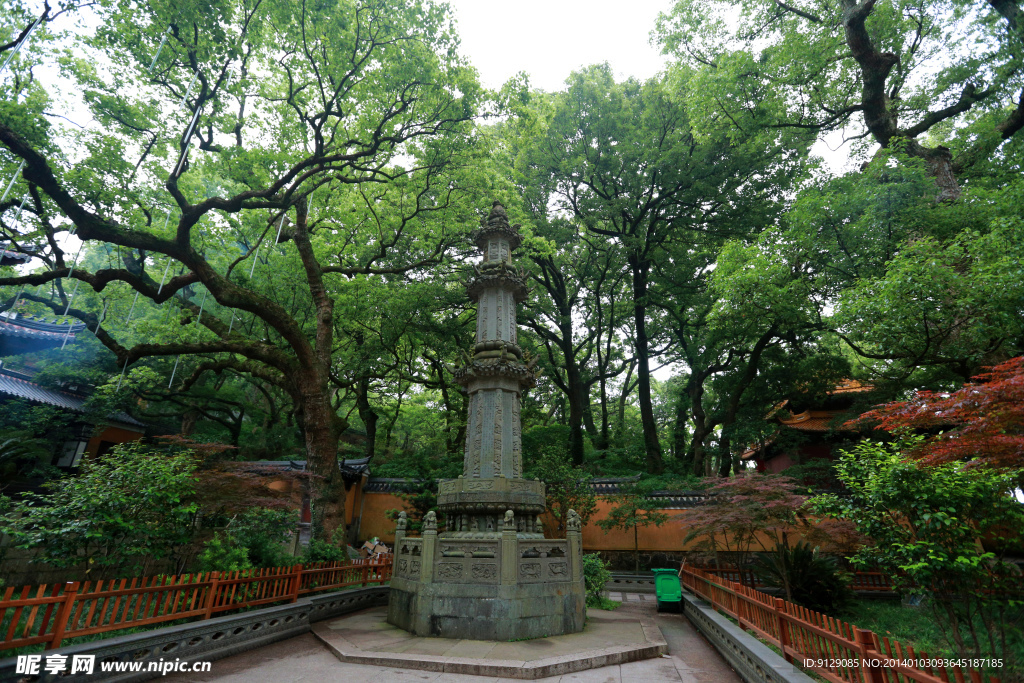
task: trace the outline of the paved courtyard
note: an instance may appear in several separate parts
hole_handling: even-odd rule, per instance
[[[340,662],[314,634],[310,633],[258,649],[213,662],[211,672],[206,674],[178,674],[168,676],[162,680],[178,683],[326,683],[331,680],[348,683],[387,683],[391,681],[421,681],[463,683],[510,683],[513,679],[423,671]],[[538,680],[547,682],[614,683],[646,682],[655,683],[740,683],[740,679],[699,633],[679,614],[657,614],[654,594],[611,594],[612,599],[621,600],[623,604],[612,614],[644,614],[654,619],[668,644],[669,654],[658,658],[588,670]],[[514,648],[516,643],[495,644],[505,649]],[[622,634],[626,638],[635,638],[637,634]]]

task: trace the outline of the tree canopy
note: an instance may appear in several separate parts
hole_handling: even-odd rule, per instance
[[[516,261],[527,268],[533,289],[519,310],[520,344],[542,372],[522,404],[525,466],[555,471],[571,498],[573,476],[643,476],[671,489],[744,470],[743,452],[774,439],[786,400],[822,401],[845,379],[873,385],[877,399],[940,407],[976,390],[999,402],[1006,362],[1024,353],[1024,221],[1020,220],[1024,95],[1021,12],[1017,2],[825,0],[674,3],[654,27],[666,68],[655,77],[617,79],[608,63],[569,73],[564,89],[543,93],[518,76],[493,93],[483,88],[461,48],[449,7],[426,0],[231,1],[45,5],[41,14],[18,2],[0,11],[14,31],[0,49],[0,237],[13,265],[0,266],[0,313],[85,323],[59,347],[4,358],[5,367],[31,371],[39,384],[89,386],[91,416],[126,411],[164,433],[227,444],[235,459],[305,459],[312,474],[314,536],[340,544],[346,497],[338,458],[368,456],[375,471],[425,479],[459,472],[468,404],[450,369],[473,339],[475,313],[463,289],[475,256],[468,235],[492,200],[501,200],[524,236]],[[0,439],[34,437],[58,451],[68,430],[38,405],[7,403]],[[829,170],[815,152],[838,131],[847,139],[848,171]],[[964,383],[995,365],[999,390]],[[7,457],[20,473],[46,458],[19,453]],[[1020,431],[1019,415],[1009,411],[1005,429]]]

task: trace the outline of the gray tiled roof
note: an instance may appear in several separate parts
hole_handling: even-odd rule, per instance
[[[0,394],[22,399],[35,403],[45,404],[81,413],[85,412],[84,405],[85,397],[55,389],[47,388],[20,378],[14,377],[6,373],[0,373]],[[117,411],[108,415],[108,419],[137,427],[147,427],[146,423],[141,422],[122,411]]]
[[[3,312],[0,316],[0,335],[29,338],[58,340],[64,337],[68,332],[69,324],[57,324],[55,319],[51,322],[36,318]],[[74,320],[70,325],[71,336],[85,329],[85,324]]]

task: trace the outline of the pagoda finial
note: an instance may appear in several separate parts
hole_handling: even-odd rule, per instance
[[[492,205],[491,210],[487,218],[488,222],[496,220],[500,220],[508,223],[508,215],[501,201],[495,200]]]

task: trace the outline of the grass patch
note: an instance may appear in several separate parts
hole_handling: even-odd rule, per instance
[[[941,625],[944,615],[940,616],[927,606],[909,607],[895,601],[871,600],[855,600],[847,610],[837,616],[861,629],[873,631],[879,638],[885,637],[892,641],[897,639],[904,648],[912,647],[917,655],[924,652],[931,658],[943,658],[958,659],[959,655]],[[976,667],[986,676],[998,676],[1004,681],[1024,681],[1024,634],[1019,627],[1007,626],[1007,650],[1003,667]],[[984,624],[978,619],[975,625],[980,634],[987,633]],[[986,652],[981,658],[992,656]]]
[[[603,610],[612,611],[618,608],[622,603],[602,596],[600,599],[600,604],[598,608]]]

